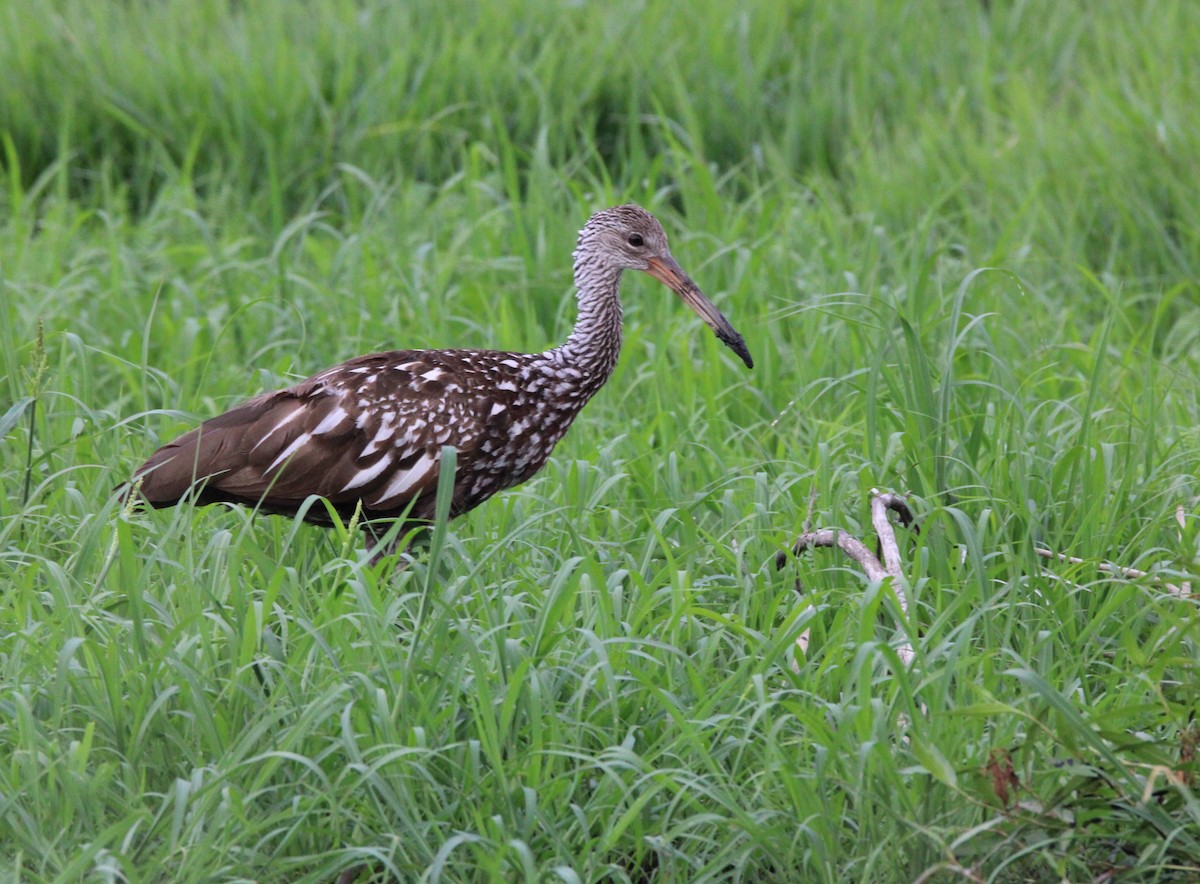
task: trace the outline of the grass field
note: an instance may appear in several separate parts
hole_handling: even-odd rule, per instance
[[[1200,575],[1200,5],[1177,2],[906,2],[588,3],[60,2],[0,10],[0,650],[0,877],[23,881],[647,881],[1195,881],[1200,874],[1200,632],[1196,599],[1170,590]],[[218,507],[123,515],[112,491],[160,443],[244,398],[372,349],[453,346],[540,350],[564,338],[574,318],[569,262],[576,232],[593,210],[630,200],[661,217],[677,258],[745,335],[757,366],[748,372],[676,298],[645,277],[625,279],[626,339],[620,366],[536,479],[435,530],[431,547],[401,572],[367,565],[358,537]],[[870,489],[911,492],[921,534],[899,532],[907,579],[872,583],[841,553],[819,549],[774,567],[803,525],[844,528],[870,544]],[[1103,561],[1152,573],[1132,580],[1097,569]],[[1045,561],[1039,546],[1083,561]]]

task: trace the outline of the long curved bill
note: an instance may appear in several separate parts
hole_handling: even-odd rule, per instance
[[[749,369],[753,367],[753,361],[743,338],[721,312],[712,304],[691,279],[670,256],[650,258],[646,272],[669,287],[712,328],[718,338],[738,355]]]

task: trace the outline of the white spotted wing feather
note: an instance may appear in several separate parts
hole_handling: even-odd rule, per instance
[[[264,511],[292,513],[312,494],[326,498],[346,518],[360,502],[367,517],[399,516],[412,504],[411,518],[431,516],[444,445],[456,448],[458,459],[453,514],[464,512],[496,492],[521,481],[541,466],[583,402],[551,413],[562,428],[538,434],[544,450],[531,451],[522,436],[530,424],[529,405],[546,383],[534,367],[535,357],[487,351],[400,351],[356,358],[287,389],[263,394],[206,423],[155,453],[140,471],[143,496],[154,505],[171,505],[196,485],[198,502],[226,501],[260,506]],[[320,521],[324,510],[310,508],[310,518]]]

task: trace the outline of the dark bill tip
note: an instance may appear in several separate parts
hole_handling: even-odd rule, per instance
[[[727,323],[727,332],[723,334],[721,330],[716,330],[717,337],[725,344],[743,361],[747,368],[754,368],[753,360],[742,336]]]
[[[753,360],[742,336],[702,292],[672,258],[668,256],[662,258],[651,258],[646,272],[669,287],[712,328],[719,340],[730,348],[744,363],[748,368],[753,368]]]

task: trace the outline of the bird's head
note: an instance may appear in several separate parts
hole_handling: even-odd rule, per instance
[[[719,339],[733,350],[749,368],[754,365],[743,338],[676,262],[670,252],[666,235],[660,223],[648,212],[636,205],[628,204],[600,211],[593,215],[581,231],[575,255],[577,268],[586,273],[590,265],[618,269],[632,269],[644,272],[667,285],[713,329]]]

